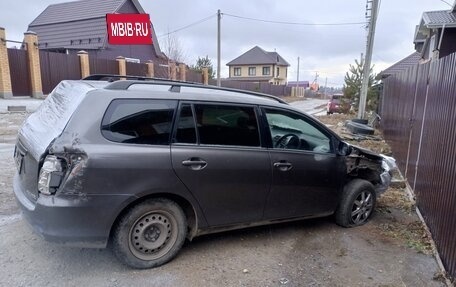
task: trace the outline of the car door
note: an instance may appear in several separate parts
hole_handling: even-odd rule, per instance
[[[260,133],[257,117],[257,108],[253,106],[248,106],[228,104],[194,103],[181,103],[179,114],[176,124],[174,141],[171,150],[173,168],[178,176],[198,201],[210,226],[218,226],[257,221],[261,220],[267,195],[271,184],[271,171],[269,154],[266,148],[261,146]]]
[[[263,108],[264,118],[267,122],[271,138],[271,144],[270,153],[273,178],[270,192],[265,209],[265,219],[272,219],[322,215],[332,213],[337,205],[338,197],[341,181],[341,173],[343,161],[338,157],[334,151],[331,134],[313,120],[302,114],[288,110],[271,108]]]

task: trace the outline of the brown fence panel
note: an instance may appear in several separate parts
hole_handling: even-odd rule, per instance
[[[8,55],[12,89],[13,96],[31,96],[32,92],[30,82],[30,75],[28,66],[27,51],[19,49],[12,49],[8,48],[7,51]]]
[[[438,251],[447,270],[451,276],[456,277],[456,245],[454,241],[456,237],[456,217],[453,212],[456,205],[456,173],[456,80],[456,53],[444,58],[414,67],[397,75],[392,75],[384,81],[384,98],[382,110],[382,126],[386,140],[391,144],[394,155],[397,159],[401,170],[414,190],[420,210],[433,235]]]
[[[413,104],[415,96],[416,86],[416,76],[418,68],[418,65],[402,73],[385,79],[385,94],[388,94],[388,99],[394,100],[396,104],[392,104],[390,107],[383,111],[382,124],[385,137],[387,137],[398,165],[403,172],[405,171],[407,161],[410,126],[413,110]]]
[[[118,62],[116,60],[112,60],[101,58],[97,58],[93,56],[89,56],[89,63],[90,73],[93,74],[112,74],[116,75],[119,74],[118,66]]]
[[[413,189],[415,186],[415,176],[417,169],[417,164],[419,148],[419,145],[421,137],[421,132],[423,123],[423,119],[424,107],[427,89],[427,79],[429,74],[430,64],[429,62],[420,66],[417,73],[416,89],[415,100],[413,105],[414,109],[413,114],[411,120],[410,141],[408,155],[408,163],[407,167],[404,172],[404,177],[407,178],[410,185]]]
[[[130,62],[126,62],[126,74],[128,75],[139,76],[143,76],[143,77],[147,76],[147,70],[148,72],[147,64],[137,63]]]
[[[187,69],[186,74],[186,81],[190,82],[199,83],[203,83],[203,74],[199,71],[191,69]]]
[[[429,83],[427,99],[425,103],[424,124],[416,184],[417,201],[425,219],[429,226],[436,242],[440,255],[452,277],[456,275],[456,218],[454,212],[456,204],[456,195],[455,190],[456,178],[455,174],[456,166],[456,82],[456,55],[454,54],[432,63],[429,75]]]
[[[289,94],[287,91],[287,86],[285,85],[275,85],[267,84],[269,87],[270,91],[265,93],[280,97],[285,96],[291,96],[291,89]]]
[[[164,65],[156,64],[154,62],[154,77],[158,78],[169,79],[169,70],[168,66]]]
[[[291,90],[285,85],[273,85],[269,83],[263,82],[253,82],[229,80],[221,80],[221,86],[231,88],[250,91],[268,94],[273,95],[279,97],[287,96],[291,95]],[[216,82],[210,81],[209,84],[216,84]]]
[[[40,51],[40,61],[42,84],[44,94],[49,94],[61,80],[72,80],[81,79],[81,73],[79,57],[75,54],[68,54]]]

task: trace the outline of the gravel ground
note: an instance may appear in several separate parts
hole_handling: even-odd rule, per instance
[[[164,266],[149,270],[133,270],[118,263],[109,249],[89,249],[71,248],[46,242],[32,232],[20,216],[12,195],[11,183],[14,166],[11,158],[13,145],[9,142],[0,144],[0,159],[2,163],[0,177],[0,286],[193,286],[446,286],[438,280],[439,269],[426,244],[427,240],[419,238],[423,229],[402,189],[396,189],[388,196],[380,197],[376,214],[369,223],[357,228],[347,229],[334,225],[332,217],[278,225],[273,225],[199,237],[190,243],[186,243],[177,258]],[[0,122],[11,122],[13,127],[18,120],[17,114],[1,114]]]

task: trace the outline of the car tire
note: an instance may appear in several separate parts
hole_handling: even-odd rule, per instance
[[[122,217],[116,226],[113,234],[112,243],[113,251],[117,258],[123,263],[134,268],[143,269],[156,267],[165,264],[174,258],[181,248],[185,240],[187,232],[187,221],[184,213],[178,204],[170,200],[163,198],[150,199],[140,203],[129,209]]]
[[[347,121],[346,124],[347,129],[353,133],[357,134],[368,135],[373,135],[375,131],[372,127],[362,124],[351,121]]]
[[[366,125],[368,124],[368,120],[367,119],[363,119],[355,118],[356,119],[351,119],[351,121],[357,123]]]
[[[341,200],[335,215],[336,223],[341,226],[346,227],[353,227],[362,225],[366,223],[374,212],[376,201],[376,194],[373,185],[368,181],[360,179],[354,179],[345,185]]]

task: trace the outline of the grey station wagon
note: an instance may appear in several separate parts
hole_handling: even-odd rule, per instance
[[[25,218],[37,232],[47,240],[84,247],[106,247],[110,241],[115,254],[123,263],[136,268],[148,268],[161,265],[175,257],[185,240],[204,234],[257,225],[334,215],[337,224],[348,227],[364,224],[373,212],[378,194],[386,190],[390,182],[390,166],[383,156],[349,145],[316,119],[297,110],[275,97],[257,93],[163,80],[95,80],[103,77],[92,76],[85,80],[61,82],[42,104],[39,109],[26,120],[19,133],[14,155],[17,171],[14,180],[14,192]]]

